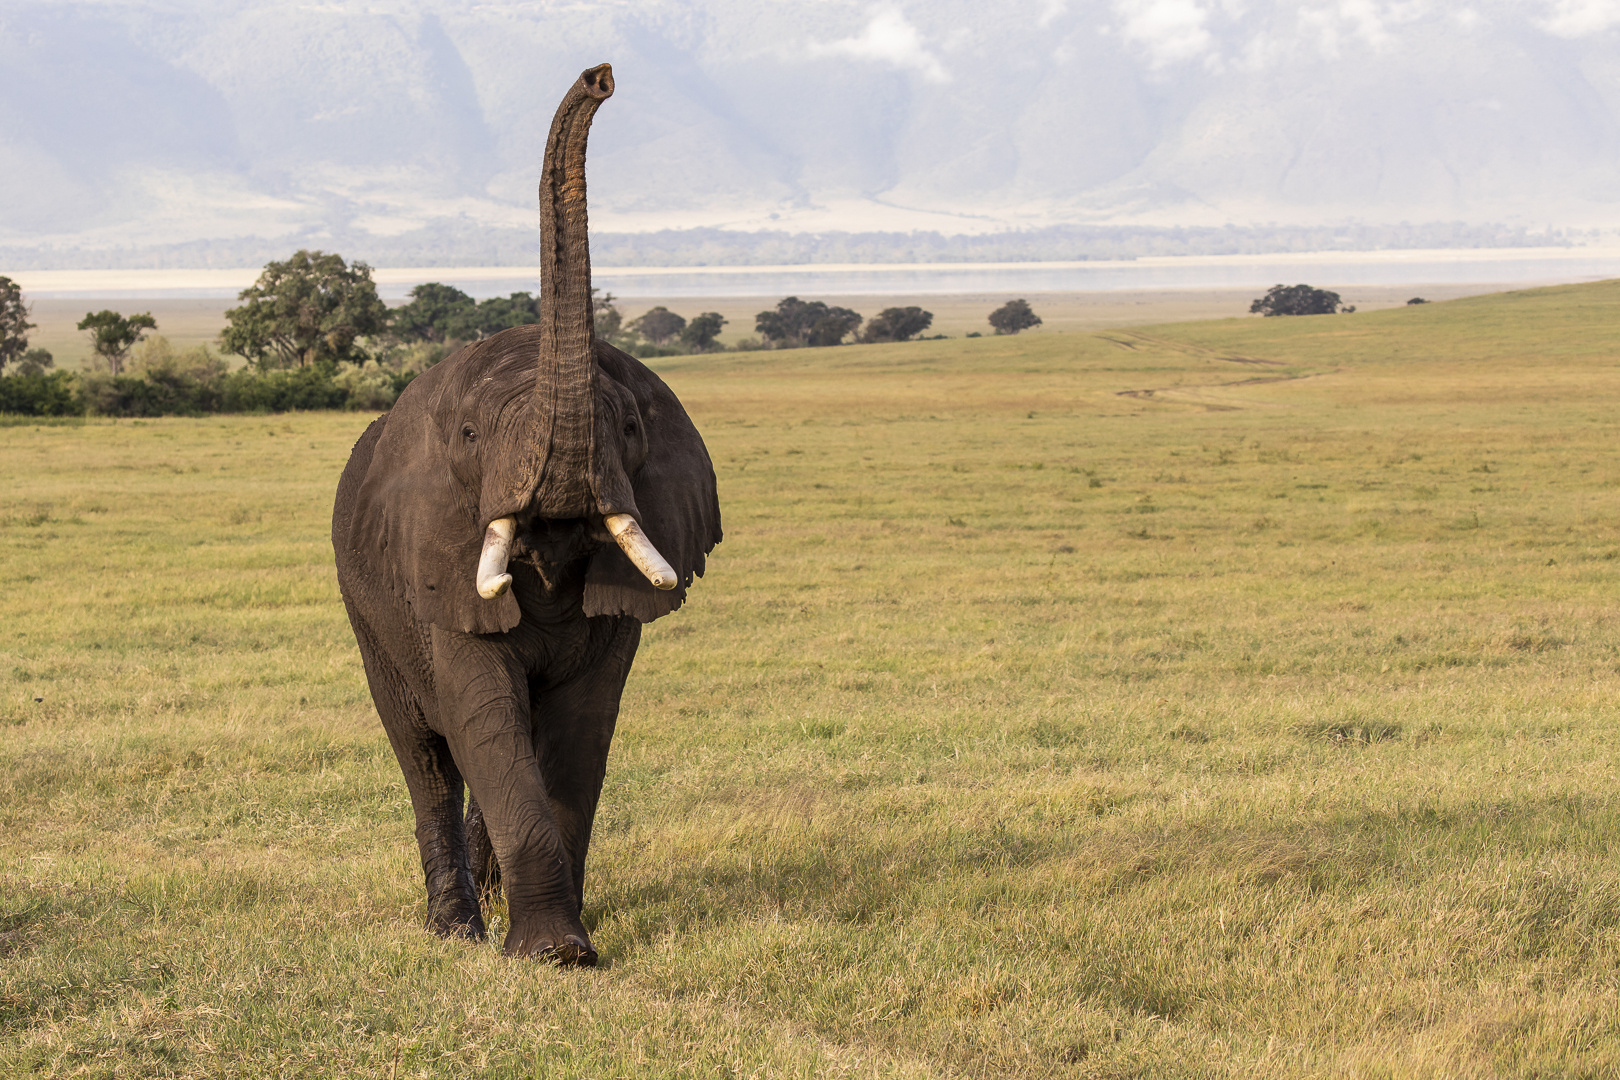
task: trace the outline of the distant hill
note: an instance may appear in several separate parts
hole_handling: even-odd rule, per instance
[[[1280,0],[1032,0],[1027,4],[702,0],[365,4],[354,0],[304,6],[248,0],[197,8],[161,1],[0,0],[0,257],[10,265],[119,260],[150,266],[181,257],[249,264],[307,242],[383,262],[526,262],[533,247],[535,166],[554,105],[577,71],[603,59],[615,63],[620,90],[592,133],[592,218],[606,255],[612,234],[648,234],[628,257],[769,262],[853,257],[894,260],[1065,257],[1294,248],[1314,237],[1392,247],[1416,233],[1422,246],[1554,240],[1620,224],[1620,8],[1571,0],[1487,0],[1464,7],[1425,0],[1305,6]]]

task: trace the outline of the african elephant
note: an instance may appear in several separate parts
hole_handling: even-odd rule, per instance
[[[506,954],[545,955],[566,964],[594,965],[597,956],[581,918],[585,859],[621,698],[643,624],[675,610],[722,534],[714,473],[704,443],[673,392],[640,362],[594,337],[584,171],[587,132],[599,104],[614,92],[611,68],[603,64],[584,72],[559,105],[547,140],[541,185],[541,321],[473,343],[419,376],[357,442],[337,489],[332,533],[339,581],[373,698],[410,790],[428,896],[429,928],[444,936],[484,937],[480,896],[496,866],[511,912]],[[472,795],[463,817],[463,782]]]

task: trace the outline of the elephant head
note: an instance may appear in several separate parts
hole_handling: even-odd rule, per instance
[[[537,324],[501,332],[438,364],[412,382],[391,411],[355,505],[355,540],[381,554],[391,588],[409,601],[418,618],[445,629],[485,634],[510,630],[522,617],[506,569],[514,551],[539,551],[541,538],[573,535],[574,551],[589,559],[582,602],[587,615],[628,614],[647,622],[677,608],[721,534],[713,470],[702,441],[673,392],[640,362],[595,338],[586,212],[585,157],[588,130],[598,106],[614,92],[611,68],[605,64],[585,71],[565,96],[549,130],[539,194],[541,230],[541,316]]]

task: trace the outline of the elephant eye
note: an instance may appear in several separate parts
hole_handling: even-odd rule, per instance
[[[478,437],[477,433],[471,424],[464,425],[462,433],[465,440],[469,443],[475,442]]]
[[[626,423],[624,430],[625,437],[633,437],[635,434],[637,429],[636,425],[633,421]]]

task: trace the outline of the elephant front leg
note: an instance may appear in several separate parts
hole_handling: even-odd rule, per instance
[[[570,861],[545,785],[531,735],[527,678],[522,669],[497,641],[434,629],[434,668],[443,732],[455,761],[478,803],[499,867],[511,922],[503,950],[509,956],[547,956],[563,964],[595,965],[597,954],[583,925]]]
[[[423,867],[428,903],[427,929],[441,936],[482,940],[486,934],[468,855],[461,810],[465,787],[446,741],[427,726],[418,703],[404,688],[405,684],[373,639],[366,624],[351,612],[376,707],[407,784],[415,818],[415,831]]]
[[[407,747],[394,747],[405,772],[416,818],[416,832],[424,873],[428,902],[428,929],[440,936],[483,940],[486,933],[469,858],[461,810],[464,786],[445,739],[432,735]],[[407,755],[415,760],[406,765]]]
[[[545,784],[571,866],[577,902],[582,908],[585,864],[623,691],[640,640],[641,624],[632,617],[599,617],[588,620],[593,664],[573,678],[550,688],[533,687],[533,721]]]

